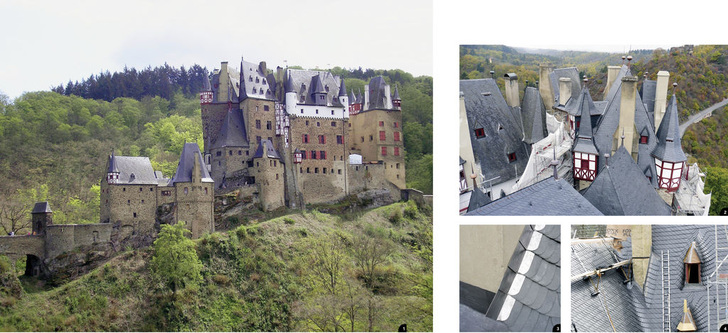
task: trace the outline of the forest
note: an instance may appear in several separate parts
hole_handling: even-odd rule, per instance
[[[54,212],[54,223],[94,223],[98,221],[99,209],[99,182],[104,174],[107,156],[113,151],[120,155],[149,157],[155,170],[161,170],[167,177],[174,174],[184,142],[196,142],[202,147],[202,130],[198,95],[206,69],[196,64],[188,69],[164,66],[139,70],[126,68],[121,72],[103,72],[80,82],[70,82],[56,86],[50,91],[27,92],[12,101],[0,91],[0,180],[4,185],[0,191],[0,232],[28,231],[30,210],[35,201],[49,201]],[[408,186],[432,194],[432,77],[415,77],[401,70],[345,69],[336,66],[330,71],[344,78],[348,89],[362,89],[371,77],[382,75],[392,85],[397,85],[402,99],[403,127]]]
[[[690,116],[728,97],[728,45],[685,45],[668,49],[634,50],[627,52],[634,57],[630,64],[633,75],[639,77],[638,92],[644,78],[655,80],[658,72],[662,70],[670,72],[670,83],[676,82],[678,86],[667,93],[676,95],[680,120],[684,121]],[[517,72],[521,86],[527,83],[533,87],[538,79],[539,63],[549,63],[557,67],[577,67],[580,76],[588,78],[587,87],[594,98],[602,97],[607,76],[607,66],[622,64],[621,54],[593,52],[518,49],[500,45],[461,45],[460,50],[460,79],[474,79],[490,77],[489,71],[494,71],[499,87],[504,90],[503,73]],[[725,175],[728,171],[728,115],[725,107],[715,111],[712,116],[689,127],[682,139],[683,150],[689,155],[688,163],[698,162],[701,170],[706,172],[706,192],[713,192],[710,214],[715,215],[722,209],[728,207],[728,180]]]

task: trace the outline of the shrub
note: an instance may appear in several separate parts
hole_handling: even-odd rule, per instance
[[[411,201],[408,201],[406,206],[404,210],[404,216],[407,218],[411,219],[415,219],[417,215],[418,211],[418,210],[417,206],[415,202],[410,200]]]
[[[283,220],[285,224],[291,225],[295,224],[295,220],[289,217],[285,217]]]
[[[402,214],[401,210],[397,207],[395,207],[391,212],[388,218],[388,219],[392,224],[397,225],[399,224],[402,218]]]

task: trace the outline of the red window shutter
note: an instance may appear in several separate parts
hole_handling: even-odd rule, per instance
[[[381,131],[379,132],[380,140],[381,141],[385,141],[386,139],[386,135],[385,131]]]
[[[400,141],[400,132],[394,132],[394,141]]]
[[[384,121],[379,121],[379,126],[382,127],[384,126]]]
[[[399,147],[394,147],[394,154],[395,156],[399,156],[400,155],[399,151]]]
[[[381,147],[381,154],[382,156],[386,156],[387,154],[387,147]]]

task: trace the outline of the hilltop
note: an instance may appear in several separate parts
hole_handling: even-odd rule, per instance
[[[227,231],[213,233],[194,241],[196,252],[202,264],[202,283],[196,287],[187,287],[173,294],[150,269],[150,261],[154,254],[152,248],[125,251],[83,277],[56,288],[41,287],[38,280],[21,277],[24,290],[18,299],[17,284],[4,278],[6,286],[16,286],[15,291],[0,289],[0,329],[14,331],[104,331],[113,330],[136,331],[276,331],[281,330],[312,331],[337,331],[395,330],[400,324],[407,323],[409,331],[432,331],[432,219],[430,209],[406,202],[340,216],[311,211],[290,214],[265,221],[249,223]],[[7,276],[8,263],[0,265],[0,276]]]

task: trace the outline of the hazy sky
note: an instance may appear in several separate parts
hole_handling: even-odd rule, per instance
[[[165,61],[172,66],[199,64],[210,69],[227,60],[237,68],[242,54],[250,62],[266,61],[269,68],[285,66],[284,59],[290,65],[325,68],[336,66],[348,68],[402,69],[416,75],[432,75],[432,2],[419,0],[405,1],[371,0],[358,2],[338,0],[294,1],[190,1],[133,0],[129,1],[29,1],[3,0],[0,5],[0,92],[14,98],[27,91],[47,90],[56,85],[87,78],[102,71],[119,71],[126,66],[139,68],[162,65]]]

